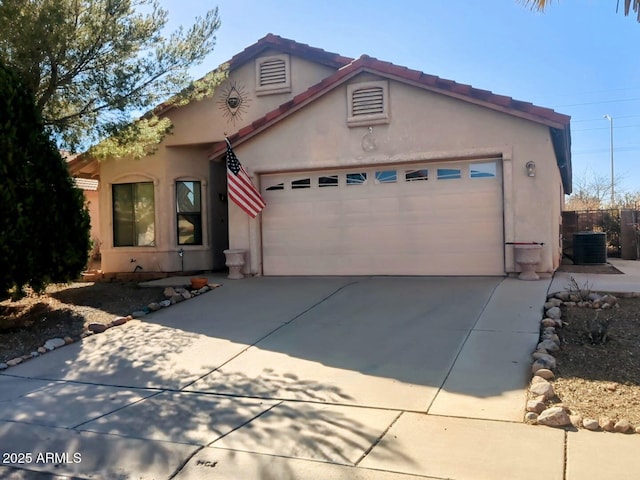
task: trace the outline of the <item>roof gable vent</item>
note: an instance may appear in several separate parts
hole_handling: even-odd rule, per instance
[[[352,84],[347,86],[348,104],[348,117],[347,121],[349,126],[358,126],[385,123],[389,123],[388,100],[388,82],[384,81],[376,81],[372,82],[368,82]]]
[[[274,55],[276,56],[263,57],[256,60],[256,91],[258,95],[262,95],[280,93],[286,93],[291,91],[290,66],[289,56],[285,55]]]
[[[379,114],[384,112],[384,96],[382,87],[376,87],[362,88],[354,91],[352,95],[352,104],[353,116],[369,115],[374,114]]]

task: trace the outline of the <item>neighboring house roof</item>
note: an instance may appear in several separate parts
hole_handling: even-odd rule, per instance
[[[97,185],[99,173],[98,168],[98,162],[94,160],[88,160],[81,154],[75,154],[65,151],[59,151],[67,163],[67,167],[77,186],[85,190],[97,190]],[[81,179],[91,180],[87,182],[80,182],[82,186],[77,181]],[[94,181],[96,187],[93,189]]]
[[[229,141],[235,144],[242,143],[327,93],[360,73],[367,72],[415,86],[427,90],[535,122],[550,127],[553,144],[561,174],[565,193],[571,193],[571,183],[570,117],[542,107],[460,83],[438,77],[363,55],[359,58],[342,67],[335,73],[248,125],[229,137]],[[209,159],[218,157],[225,151],[226,142],[218,142],[209,153]]]

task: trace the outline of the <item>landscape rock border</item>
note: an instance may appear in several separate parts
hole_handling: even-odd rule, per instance
[[[634,427],[629,421],[623,418],[616,420],[604,416],[597,419],[585,418],[578,414],[571,414],[571,408],[560,403],[550,407],[544,402],[556,397],[552,382],[555,377],[556,359],[552,354],[561,349],[561,342],[557,333],[563,326],[561,306],[606,310],[619,307],[617,296],[609,294],[603,294],[582,290],[569,290],[548,295],[544,308],[544,315],[540,322],[540,333],[539,342],[532,356],[533,363],[531,368],[533,376],[528,391],[530,400],[526,404],[525,423],[555,427],[568,427],[583,428],[590,431],[601,431],[623,433],[640,433],[640,425]],[[628,294],[629,297],[636,297],[640,294]]]
[[[92,323],[87,326],[88,331],[81,334],[81,339],[96,334],[102,333],[111,328],[122,325],[133,319],[140,319],[148,314],[198,296],[221,286],[221,284],[213,283],[196,290],[191,290],[181,287],[166,287],[163,292],[165,299],[159,302],[153,302],[125,316],[117,316],[109,324],[96,323]],[[30,359],[39,357],[49,352],[75,342],[74,338],[68,337],[62,338],[53,338],[48,340],[40,347],[35,351],[12,359],[0,364],[0,372],[9,368],[20,364]]]

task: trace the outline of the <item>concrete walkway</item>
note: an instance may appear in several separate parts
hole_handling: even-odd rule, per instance
[[[509,278],[358,277],[354,278],[254,278],[236,282],[211,277],[224,286],[199,297],[55,351],[0,373],[0,478],[39,479],[38,472],[76,478],[143,478],[275,480],[299,479],[376,480],[432,478],[477,479],[619,479],[638,477],[640,437],[560,430],[522,425],[526,386],[542,308],[551,279],[528,283]],[[552,283],[563,289],[557,276]]]
[[[569,286],[571,278],[575,279],[580,287],[588,286],[591,290],[596,291],[636,293],[640,293],[640,261],[611,258],[607,261],[623,273],[621,274],[598,274],[578,273],[556,272],[549,290],[552,292],[557,292],[563,290]]]

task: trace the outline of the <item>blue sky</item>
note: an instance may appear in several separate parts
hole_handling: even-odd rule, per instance
[[[574,181],[591,173],[610,179],[610,126],[605,113],[614,118],[614,160],[616,175],[620,181],[617,191],[640,192],[640,168],[636,167],[640,152],[640,62],[636,49],[640,44],[640,24],[634,18],[615,13],[616,0],[553,0],[545,13],[536,13],[513,0],[478,0],[366,1],[222,0],[215,2],[200,0],[160,0],[161,5],[169,11],[170,29],[182,24],[189,25],[196,16],[217,5],[222,23],[217,35],[217,46],[205,63],[193,69],[192,74],[197,77],[214,68],[268,33],[275,34],[346,56],[357,57],[363,54],[549,108],[571,116]]]

